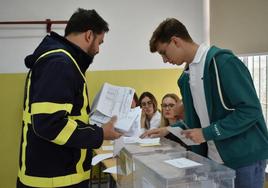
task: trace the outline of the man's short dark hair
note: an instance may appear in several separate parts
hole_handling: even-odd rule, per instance
[[[150,51],[152,52],[156,52],[157,50],[157,46],[159,42],[163,43],[168,42],[170,41],[171,37],[175,36],[180,38],[186,41],[191,42],[193,41],[186,28],[181,22],[174,18],[168,18],[161,23],[159,25],[153,33],[153,34],[150,40]]]
[[[108,24],[94,9],[90,10],[86,10],[81,8],[79,8],[70,18],[65,29],[65,36],[67,36],[72,33],[79,33],[91,30],[94,32],[92,33],[100,34],[103,32],[107,32],[109,31]]]

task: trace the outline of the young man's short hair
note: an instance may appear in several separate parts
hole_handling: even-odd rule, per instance
[[[192,39],[188,32],[186,28],[181,22],[174,18],[168,18],[161,23],[159,25],[153,33],[153,34],[150,40],[150,51],[152,52],[156,52],[157,50],[157,46],[159,42],[163,43],[168,42],[170,41],[171,37],[175,36],[180,38],[186,41],[192,42]]]

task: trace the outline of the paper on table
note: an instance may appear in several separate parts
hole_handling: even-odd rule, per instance
[[[144,138],[142,139],[138,137],[123,137],[123,140],[125,144],[137,143],[142,144],[159,144],[160,142],[160,138]]]
[[[102,171],[105,173],[117,174],[117,166],[112,166],[114,167],[110,167]]]
[[[140,139],[139,137],[138,142],[140,144],[159,144],[160,142],[160,138],[146,138]]]
[[[104,154],[99,154],[94,157],[93,158],[91,163],[93,166],[99,163],[99,162],[109,158],[113,157],[113,153],[106,153]]]
[[[122,137],[123,139],[123,143],[128,144],[130,144],[137,143],[139,138],[137,137]]]
[[[191,167],[203,165],[200,163],[198,163],[194,161],[190,160],[186,158],[176,158],[178,159],[167,160],[163,161],[169,164],[178,168],[187,168]]]
[[[181,134],[182,129],[179,127],[174,127],[168,126],[167,129],[168,131],[177,137],[181,139],[181,141],[182,141],[187,145],[198,145],[198,144],[194,142],[190,139],[185,137],[185,136]]]
[[[115,140],[114,143],[113,157],[114,156],[116,156],[124,146],[126,144],[140,144],[140,146],[151,146],[160,145],[160,138],[146,138],[142,139],[138,137],[127,137],[121,136],[120,138]]]
[[[113,151],[114,148],[111,144],[111,146],[102,146],[102,150],[107,151]]]

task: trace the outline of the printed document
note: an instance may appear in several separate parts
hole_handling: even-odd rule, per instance
[[[97,124],[99,127],[103,124],[108,122],[112,116],[117,116],[117,121],[114,127],[124,133],[129,131],[132,125],[137,118],[141,112],[140,108],[131,109],[131,105],[133,98],[135,90],[133,88],[127,87],[116,86],[108,83],[104,83],[104,84],[100,91],[96,96],[93,102],[92,106],[92,110],[90,114],[90,124]]]

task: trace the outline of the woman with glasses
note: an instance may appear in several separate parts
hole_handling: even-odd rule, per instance
[[[161,127],[165,127],[176,123],[178,120],[182,120],[183,118],[183,107],[182,103],[180,99],[176,94],[170,93],[168,94],[166,94],[162,99],[161,109],[162,113],[161,123]],[[181,106],[181,108],[175,108],[179,106]]]
[[[153,94],[149,92],[143,92],[140,97],[139,99],[139,103],[142,109],[141,126],[142,130],[148,130],[160,127],[161,115],[157,108],[157,101]]]
[[[183,105],[181,100],[177,95],[172,93],[168,93],[162,98],[161,111],[161,123],[160,127],[167,127],[174,124],[178,121],[183,119],[184,114],[184,110]],[[171,133],[165,136],[165,137],[178,143],[184,147],[189,150],[189,147],[185,144],[177,137]]]

